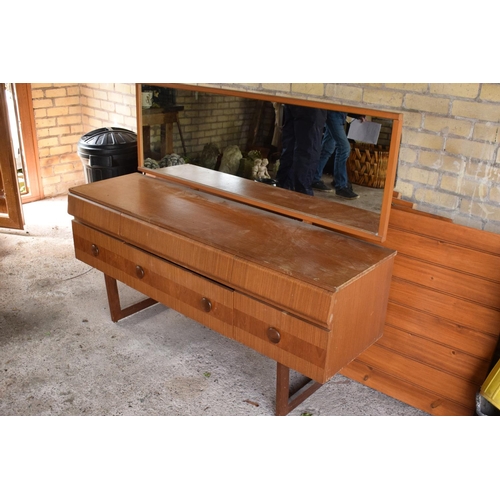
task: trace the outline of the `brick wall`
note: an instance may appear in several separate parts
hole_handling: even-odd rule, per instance
[[[76,153],[76,145],[83,132],[81,115],[80,88],[79,84],[32,84],[32,90],[34,113],[38,144],[43,194],[48,197],[67,192],[68,187],[81,183],[84,179],[81,164]]]
[[[183,90],[176,90],[176,104],[184,108],[179,114],[179,120],[187,153],[187,161],[196,162],[206,144],[215,143],[221,151],[228,145],[238,145],[240,149],[245,150],[249,128],[255,109],[255,100],[243,99],[237,97],[214,95]],[[160,148],[161,139],[160,134],[160,126],[150,126],[150,132],[152,155],[156,160],[161,159]],[[182,144],[177,126],[173,124],[173,142],[174,152],[184,156]]]
[[[254,145],[258,147],[266,144],[274,129],[275,113],[272,103],[265,101],[262,110],[257,110],[257,100],[228,96],[224,96],[202,92],[197,92],[178,89],[175,93],[175,104],[184,108],[178,114],[187,155],[184,155],[182,142],[176,125],[173,126],[173,151],[178,154],[186,156],[188,162],[197,162],[205,145],[209,143],[213,143],[218,146],[221,152],[228,146],[237,145],[243,153],[247,151],[250,132],[251,127],[256,114],[261,114],[261,123],[256,136]],[[157,160],[161,159],[161,131],[159,125],[150,126],[150,146],[145,145],[146,155]],[[379,118],[374,118],[382,126],[378,144],[387,146],[390,141],[392,126],[392,121]],[[155,86],[148,86],[148,90],[156,90]]]
[[[328,83],[302,84],[267,84],[238,84],[214,86],[301,98],[398,112],[404,114],[402,140],[399,159],[397,189],[405,199],[415,203],[417,208],[423,211],[449,217],[459,224],[500,233],[500,84],[461,83],[455,84],[422,83],[412,84],[332,84]]]
[[[414,84],[350,84],[314,83],[242,84],[210,84],[213,86],[308,99],[398,112],[404,115],[402,140],[399,159],[397,189],[405,199],[415,203],[418,209],[451,218],[459,224],[500,233],[500,84],[463,83],[459,84],[420,83]],[[45,196],[65,193],[70,186],[83,181],[83,171],[76,153],[76,145],[81,134],[94,128],[116,125],[135,130],[135,86],[130,84],[33,84],[34,102]]]
[[[85,179],[82,163],[77,153],[78,141],[82,135],[94,129],[109,126],[118,126],[136,131],[135,86],[130,84],[38,84],[32,83],[32,90],[34,113],[39,152],[43,194],[47,197],[65,194],[70,187],[84,183]]]
[[[135,84],[117,84],[113,83],[105,84],[91,84],[80,84],[81,96],[82,122],[84,133],[103,127],[121,127],[137,132],[136,111]]]

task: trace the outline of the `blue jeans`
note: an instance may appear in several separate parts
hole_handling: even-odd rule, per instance
[[[333,111],[328,111],[325,129],[322,141],[322,147],[315,177],[314,182],[321,181],[322,174],[325,166],[332,154],[335,154],[333,172],[334,173],[335,189],[345,188],[348,184],[347,169],[346,165],[351,149],[345,130],[346,113]]]

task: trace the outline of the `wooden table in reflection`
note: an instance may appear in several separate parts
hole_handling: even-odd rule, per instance
[[[179,112],[183,110],[184,106],[174,106],[167,108],[156,108],[142,109],[143,138],[145,149],[145,154],[151,155],[150,131],[150,127],[156,125],[161,125],[161,157],[173,153],[173,125],[176,124],[178,129],[184,153],[184,155],[187,155],[186,149],[179,120]]]

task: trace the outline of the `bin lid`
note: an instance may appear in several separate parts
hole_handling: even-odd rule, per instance
[[[137,134],[130,130],[117,127],[107,127],[94,130],[82,136],[78,144],[78,153],[91,154],[95,155],[112,154],[117,152],[122,153],[129,151],[135,151],[137,147]]]

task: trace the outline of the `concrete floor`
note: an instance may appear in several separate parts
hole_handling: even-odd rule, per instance
[[[340,203],[377,213],[380,213],[381,208],[384,189],[372,188],[353,184],[352,188],[355,193],[359,195],[359,198],[350,200],[337,196],[333,188],[331,192],[314,191],[315,196],[332,200],[336,203]],[[333,180],[333,176],[329,174],[324,174],[322,177],[322,181],[330,188]]]
[[[74,258],[66,195],[24,205],[26,225],[23,231],[0,229],[0,415],[80,415],[129,415],[144,416],[155,415],[270,416],[274,414],[276,363],[232,340],[226,338],[159,304],[115,324],[110,319],[102,274]],[[421,416],[425,413],[339,375],[332,379],[289,415],[339,416],[344,415],[384,415]],[[122,307],[134,302],[143,296],[122,285]]]

